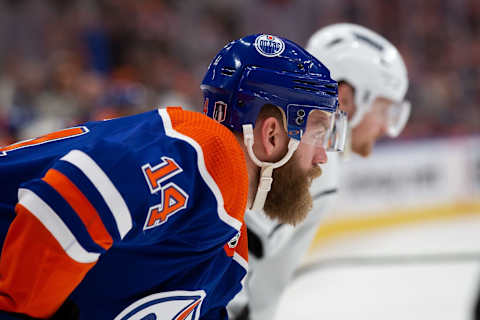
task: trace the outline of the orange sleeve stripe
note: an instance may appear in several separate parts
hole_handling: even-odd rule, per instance
[[[50,133],[40,137],[24,141],[10,145],[0,149],[0,151],[8,151],[19,148],[31,145],[38,144],[49,141],[56,140],[80,134],[85,132],[83,128],[76,127],[74,128],[69,128]]]
[[[182,134],[191,138],[197,142],[202,149],[206,167],[207,170],[219,188],[224,201],[224,205],[225,209],[229,215],[238,220],[243,222],[243,218],[246,207],[248,188],[248,178],[245,157],[243,152],[237,140],[231,131],[222,125],[200,113],[196,112],[185,111],[179,108],[168,108],[167,110],[171,120],[173,129]]]
[[[23,313],[36,318],[47,318],[53,315],[88,272],[96,263],[80,263],[75,261],[68,256],[58,242],[36,217],[18,203],[15,209],[17,216],[10,227],[6,237],[0,261],[0,310],[19,313]]]
[[[76,187],[74,183],[63,174],[57,170],[51,168],[42,179],[58,192],[69,204],[77,214],[87,229],[90,235],[95,242],[107,251],[112,245],[114,241],[106,229],[96,210],[83,193]]]

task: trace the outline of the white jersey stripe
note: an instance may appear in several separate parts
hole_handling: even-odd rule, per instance
[[[130,212],[123,198],[112,182],[101,168],[97,164],[96,162],[85,153],[79,150],[71,150],[68,154],[61,158],[61,159],[74,165],[82,171],[92,183],[101,195],[112,213],[121,237],[122,239],[132,227],[132,220]]]
[[[39,196],[29,189],[20,188],[18,192],[19,203],[23,206],[39,220],[58,242],[68,255],[74,260],[80,263],[90,263],[98,260],[100,254],[86,251],[78,242],[75,237],[61,219],[49,205],[42,200]]]
[[[173,129],[170,118],[166,109],[158,109],[163,122],[166,133],[168,136],[182,140],[188,143],[196,150],[197,154],[197,166],[201,175],[203,179],[214,195],[217,201],[217,210],[219,218],[226,223],[237,230],[241,230],[242,222],[229,215],[226,211],[224,207],[224,201],[218,186],[212,177],[207,171],[205,163],[202,149],[196,141],[189,137],[180,133]]]
[[[241,255],[236,252],[234,252],[233,259],[234,260],[238,263],[247,271],[248,271],[248,263]]]

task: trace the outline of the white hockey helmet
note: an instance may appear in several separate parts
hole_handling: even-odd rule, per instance
[[[328,26],[317,31],[310,38],[307,44],[306,49],[329,68],[332,78],[338,81],[347,81],[355,90],[355,98],[356,110],[350,121],[350,126],[354,127],[360,123],[365,113],[369,111],[374,100],[378,97],[388,98],[394,102],[388,111],[388,119],[387,134],[391,137],[397,137],[403,129],[409,117],[411,106],[409,102],[404,100],[408,85],[407,71],[403,60],[396,47],[383,37],[375,32],[359,25],[347,23],[341,23]]]

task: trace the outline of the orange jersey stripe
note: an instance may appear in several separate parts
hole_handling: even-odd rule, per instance
[[[87,229],[90,235],[95,242],[103,248],[107,250],[112,246],[113,240],[101,220],[97,211],[81,191],[76,187],[74,183],[63,174],[57,170],[51,168],[42,179],[55,189],[69,204],[77,214]]]
[[[197,142],[202,149],[207,170],[219,188],[224,201],[224,206],[227,213],[234,218],[242,222],[246,207],[248,188],[248,178],[245,157],[243,152],[238,142],[232,132],[222,125],[200,113],[195,112],[185,111],[179,108],[173,108],[169,107],[167,111],[170,117],[173,129],[182,134],[191,138]]]
[[[23,141],[1,148],[0,147],[0,151],[8,151],[27,146],[39,144],[44,142],[56,140],[77,135],[84,133],[84,129],[79,127],[74,128],[69,128],[50,133],[40,137],[28,140]]]
[[[199,299],[186,309],[180,314],[177,316],[175,320],[183,320],[188,316],[189,316],[194,309],[194,308],[203,300]]]
[[[96,262],[88,263],[79,263],[70,258],[52,235],[34,215],[18,203],[15,209],[17,214],[7,234],[0,261],[0,310],[26,314],[33,317],[47,318],[53,315],[90,269],[94,266]]]

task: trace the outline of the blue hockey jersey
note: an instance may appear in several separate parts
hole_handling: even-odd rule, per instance
[[[225,306],[240,289],[247,266],[247,241],[243,219],[247,199],[248,179],[244,153],[233,135],[228,129],[202,114],[169,107],[133,116],[85,124],[14,144],[0,149],[0,241],[4,242],[0,260],[0,310],[42,318],[50,318],[66,301],[79,309],[79,319],[145,320],[164,319],[226,319]]]

